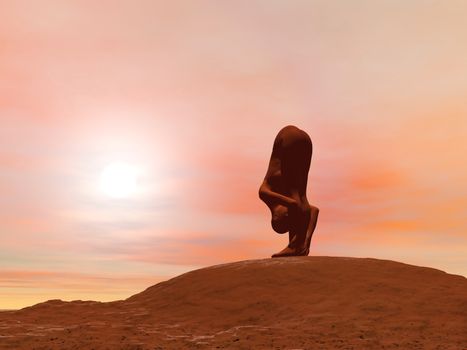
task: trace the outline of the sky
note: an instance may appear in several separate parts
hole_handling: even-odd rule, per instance
[[[20,308],[50,299],[107,301],[126,298],[150,286],[196,268],[240,260],[265,258],[287,246],[287,237],[275,233],[270,226],[270,212],[257,193],[266,172],[274,138],[282,127],[293,124],[309,133],[314,145],[307,192],[310,203],[321,209],[309,255],[368,257],[393,260],[467,276],[467,60],[467,1],[390,0],[249,1],[29,1],[0,1],[0,309]],[[132,165],[138,172],[136,190],[124,198],[115,198],[103,192],[100,183],[105,168],[117,162]]]

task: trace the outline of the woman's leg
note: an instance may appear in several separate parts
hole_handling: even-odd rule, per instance
[[[288,126],[280,130],[278,135],[281,140],[281,174],[285,189],[297,202],[298,206],[295,212],[289,212],[289,243],[287,247],[281,251],[273,255],[273,257],[301,255],[307,255],[309,250],[307,246],[308,239],[307,234],[311,216],[311,208],[306,197],[306,187],[312,152],[312,145],[311,140],[305,132],[293,126]]]

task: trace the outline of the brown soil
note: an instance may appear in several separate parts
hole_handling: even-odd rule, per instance
[[[158,284],[125,300],[107,303],[88,301],[65,302],[53,300],[17,311],[0,311],[0,349],[23,349],[48,350],[81,349],[89,350],[146,349],[351,349],[467,349],[467,278],[448,274],[438,270],[382,260],[362,258],[318,257],[291,257],[285,258],[242,261],[195,270]]]

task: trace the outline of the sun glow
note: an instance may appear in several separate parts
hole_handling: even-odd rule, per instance
[[[103,193],[112,198],[124,198],[128,197],[136,192],[138,184],[137,182],[138,178],[138,168],[131,164],[120,162],[112,163],[105,167],[100,176],[100,188]]]

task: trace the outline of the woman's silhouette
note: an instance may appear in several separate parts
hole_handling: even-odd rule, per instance
[[[259,196],[271,210],[272,218],[271,223],[274,230],[278,233],[289,232],[289,243],[287,247],[271,257],[294,256],[308,256],[312,234],[316,226],[319,210],[308,203],[306,192],[307,181],[312,152],[312,141],[306,132],[292,125],[288,125],[280,130],[275,139],[267,173],[259,190]]]

